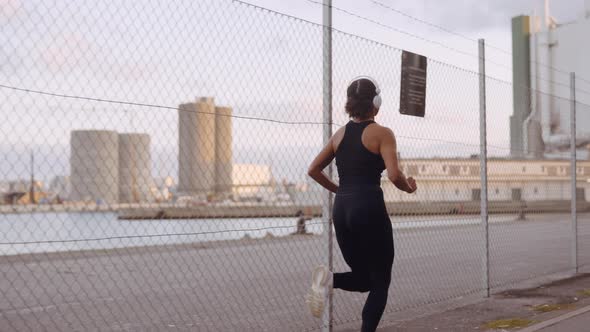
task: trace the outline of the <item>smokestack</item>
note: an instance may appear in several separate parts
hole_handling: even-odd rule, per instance
[[[546,29],[549,30],[550,24],[551,22],[550,17],[549,0],[545,0],[544,3],[544,21]]]
[[[551,30],[556,28],[557,24],[557,21],[551,16],[550,9],[550,5],[549,0],[545,0],[544,7],[544,13],[545,27],[547,31]]]

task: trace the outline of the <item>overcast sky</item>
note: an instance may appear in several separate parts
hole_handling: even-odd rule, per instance
[[[291,122],[321,122],[321,27],[253,8],[230,0],[124,1],[89,1],[0,0],[0,84],[55,93],[175,107],[198,96],[214,96],[218,103],[233,106],[235,115]],[[487,43],[511,52],[510,17],[543,9],[542,1],[520,0],[376,0],[334,0],[334,28],[384,44],[377,44],[340,33],[334,34],[334,121],[341,125],[347,120],[343,113],[344,91],[349,79],[357,75],[368,74],[377,78],[382,85],[384,102],[379,121],[394,128],[407,155],[454,157],[477,152],[478,130],[478,101],[477,74],[477,38],[485,38]],[[76,129],[107,129],[150,133],[155,149],[172,151],[167,160],[161,160],[172,173],[178,135],[175,110],[45,96],[0,88],[0,132],[3,151],[13,151],[10,168],[0,172],[13,178],[15,169],[22,171],[29,160],[16,152],[44,144],[67,147],[70,131]],[[234,148],[238,159],[268,163],[276,151],[300,148],[313,154],[321,142],[321,126],[284,124],[234,119]],[[494,154],[507,155],[509,143],[508,118],[512,112],[511,87],[511,55],[488,47],[487,74],[507,82],[488,82],[488,141],[499,148]],[[429,56],[427,117],[422,120],[398,115],[399,89],[399,49],[414,51]],[[307,0],[245,0],[251,4],[321,24],[322,6]],[[552,15],[560,22],[574,20],[582,14],[583,0],[564,0],[551,2]],[[404,16],[385,6],[464,35],[467,39],[453,35]],[[303,164],[284,163],[298,174],[311,157],[307,154],[296,159]],[[48,168],[68,169],[67,155],[59,161],[48,163]],[[555,77],[559,81],[567,83],[567,77]],[[346,14],[345,10],[365,19]]]
[[[408,18],[385,7],[390,7],[419,19],[458,33],[474,39],[484,38],[490,44],[511,52],[511,18],[520,15],[531,15],[536,11],[536,15],[543,15],[545,0],[411,0],[333,0],[333,6],[399,29],[443,44],[447,44],[465,52],[477,53],[477,45],[463,38],[457,38],[450,34]],[[465,62],[464,56],[459,53],[448,52],[445,48],[429,45],[424,40],[406,35],[350,15],[336,9],[334,9],[334,26],[344,31],[380,41],[405,49],[414,50],[450,63],[458,63],[465,67],[475,68],[476,61]],[[319,5],[313,3],[323,0],[289,0],[252,0],[248,2],[307,19],[320,23],[322,18],[318,10]],[[549,2],[550,13],[558,22],[563,23],[578,19],[584,11],[584,0],[554,0]],[[488,48],[489,55],[502,64],[511,66],[511,56]],[[506,69],[492,68],[499,76],[506,77]]]

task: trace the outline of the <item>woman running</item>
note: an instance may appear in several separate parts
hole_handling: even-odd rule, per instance
[[[345,261],[352,271],[341,273],[333,273],[324,266],[317,267],[313,272],[311,289],[306,299],[312,313],[315,317],[321,317],[328,297],[334,288],[355,292],[369,292],[362,314],[362,332],[375,331],[386,306],[394,256],[394,248],[391,222],[387,213],[380,184],[382,172],[386,169],[388,178],[397,188],[411,194],[418,189],[413,178],[406,178],[399,168],[397,157],[396,141],[392,130],[373,121],[381,105],[380,89],[375,81],[369,77],[358,77],[347,87],[347,101],[344,109],[351,119],[347,124],[336,132],[310,165],[308,175],[329,191],[336,193],[333,210],[333,219],[337,241]],[[323,171],[335,157],[339,178],[339,185],[328,178]]]

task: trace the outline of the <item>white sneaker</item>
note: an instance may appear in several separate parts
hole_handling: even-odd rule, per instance
[[[326,266],[320,266],[315,268],[312,274],[312,284],[309,292],[306,297],[306,302],[313,316],[317,318],[321,318],[328,300],[328,296],[332,293],[333,287],[333,274]]]

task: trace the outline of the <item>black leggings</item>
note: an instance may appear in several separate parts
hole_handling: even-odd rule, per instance
[[[379,187],[374,187],[369,189],[358,191],[339,192],[335,198],[333,214],[336,237],[344,259],[350,268],[352,272],[334,273],[334,288],[357,292],[370,292],[362,312],[362,332],[375,331],[378,325],[386,306],[394,256],[394,249],[391,223],[385,207],[383,193]]]

